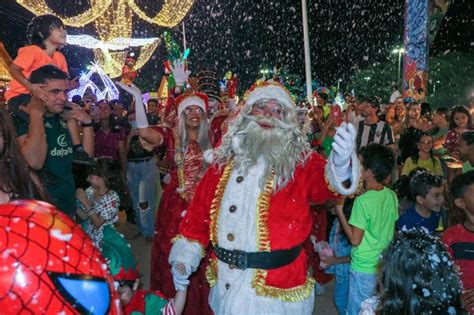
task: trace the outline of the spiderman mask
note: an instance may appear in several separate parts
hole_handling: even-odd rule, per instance
[[[4,314],[121,314],[119,299],[105,261],[90,239],[77,224],[50,204],[36,201],[16,201],[0,206],[0,311]]]

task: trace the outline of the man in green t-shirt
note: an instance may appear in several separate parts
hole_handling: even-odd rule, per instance
[[[337,206],[337,214],[341,224],[349,240],[353,246],[351,254],[351,270],[349,282],[348,314],[359,314],[361,302],[375,294],[376,275],[380,257],[383,251],[389,244],[393,238],[395,229],[395,224],[398,218],[398,200],[395,192],[384,186],[384,182],[389,176],[395,163],[395,158],[392,150],[385,146],[377,144],[371,144],[361,149],[360,155],[361,163],[363,167],[361,176],[364,182],[365,193],[356,198],[352,210],[349,222],[345,218],[341,206]]]
[[[91,119],[88,114],[75,104],[67,104],[71,108],[65,112],[68,86],[67,74],[52,65],[47,65],[32,72],[29,81],[42,90],[42,98],[33,97],[27,106],[23,110],[29,115],[28,120],[18,117],[13,117],[18,135],[17,139],[24,157],[32,169],[37,170],[40,177],[43,181],[54,204],[69,216],[73,216],[76,210],[75,201],[75,191],[72,173],[73,151],[71,137],[68,131],[65,121],[69,119],[76,119],[83,126],[83,148],[92,157],[94,146],[94,138]]]

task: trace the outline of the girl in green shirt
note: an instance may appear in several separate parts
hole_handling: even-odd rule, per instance
[[[408,175],[410,171],[418,167],[424,168],[435,175],[442,176],[444,175],[441,165],[440,160],[434,156],[433,151],[433,137],[427,133],[422,133],[417,143],[418,151],[412,156],[407,158],[403,166],[401,175]]]

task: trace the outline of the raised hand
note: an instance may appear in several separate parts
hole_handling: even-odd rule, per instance
[[[350,159],[352,154],[355,149],[356,131],[353,125],[349,123],[344,122],[336,129],[336,133],[334,137],[334,141],[332,146],[334,154],[333,162],[335,166],[343,166],[349,164]]]
[[[175,60],[173,63],[172,69],[172,73],[177,86],[183,86],[188,79],[189,76],[191,72],[189,70],[185,70],[185,64],[183,61],[179,60]]]

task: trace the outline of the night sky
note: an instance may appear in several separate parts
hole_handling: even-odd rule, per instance
[[[290,73],[304,76],[304,56],[300,1],[251,1],[197,0],[185,19],[188,45],[191,49],[191,70],[195,73],[202,69],[214,69],[223,77],[226,70],[232,70],[240,76],[242,90],[258,79],[260,68],[277,66],[284,67]],[[391,53],[392,48],[402,44],[404,0],[308,0],[308,10],[313,78],[322,84],[331,85],[341,78],[344,85],[355,71],[377,61],[396,61],[396,57]],[[436,39],[431,46],[431,54],[439,54],[448,51],[474,51],[474,0],[453,0]],[[0,6],[0,40],[4,42],[12,57],[25,42],[26,25],[34,15],[11,0],[3,0]],[[142,82],[157,86],[163,73],[162,66],[166,53],[162,45],[139,74]],[[92,52],[75,46],[69,46],[62,50],[68,59],[71,75],[78,75],[93,58]],[[49,0],[48,4],[60,13],[67,14],[77,13],[88,6],[88,0],[65,1]],[[148,24],[134,15],[134,37],[156,37],[161,35],[165,28]],[[162,1],[136,0],[153,17],[160,8]],[[68,27],[68,34],[95,34],[93,26],[89,25],[82,29]],[[175,39],[181,44],[181,23],[172,32]],[[60,3],[76,4],[66,8]]]

